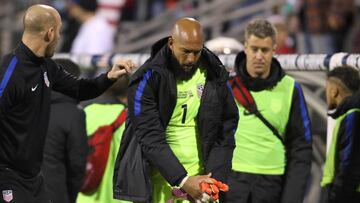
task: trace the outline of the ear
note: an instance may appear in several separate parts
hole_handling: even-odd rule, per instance
[[[49,28],[45,34],[44,38],[47,43],[52,42],[55,36],[55,29],[56,28],[52,27],[50,28]]]
[[[339,87],[336,85],[332,85],[332,88],[330,89],[330,93],[333,98],[337,98],[338,97],[340,92],[339,91]]]
[[[248,48],[248,45],[246,41],[244,43],[244,49],[243,50],[246,55],[248,51],[247,52]]]
[[[172,37],[169,37],[168,41],[168,45],[171,50],[173,50],[173,42],[174,44],[173,39]]]
[[[273,47],[273,52],[275,52],[277,48],[277,44],[274,44]]]

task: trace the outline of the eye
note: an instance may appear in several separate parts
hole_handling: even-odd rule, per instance
[[[269,49],[268,48],[264,48],[263,47],[262,52],[265,53],[269,52]]]

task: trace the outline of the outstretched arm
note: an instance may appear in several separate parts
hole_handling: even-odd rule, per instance
[[[49,76],[53,84],[50,84],[54,90],[79,100],[85,100],[94,98],[100,95],[112,85],[117,79],[126,74],[130,74],[135,66],[130,60],[121,60],[116,63],[108,73],[104,74],[92,79],[78,78],[66,72],[62,66],[57,66],[54,62],[50,61],[49,63],[51,67],[51,72]]]

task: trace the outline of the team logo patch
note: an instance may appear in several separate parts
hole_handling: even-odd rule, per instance
[[[51,86],[50,85],[50,83],[48,79],[47,72],[44,72],[43,77],[44,75],[44,81],[47,87]]]
[[[199,83],[201,84],[197,84],[197,93],[199,98],[201,98],[203,93],[204,88],[204,84]]]
[[[185,91],[179,91],[177,95],[178,99],[185,99],[189,97],[189,98],[194,96],[193,95],[193,94],[191,90],[187,90]]]
[[[3,190],[2,193],[3,200],[6,202],[9,202],[13,200],[13,194],[12,190]]]

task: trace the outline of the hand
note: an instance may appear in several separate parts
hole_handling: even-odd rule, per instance
[[[192,176],[190,176],[186,181],[181,189],[182,189],[195,200],[201,200],[203,196],[203,192],[201,191],[200,184],[202,182],[213,183],[212,179],[209,177],[211,177],[211,173],[210,173],[206,175]]]
[[[212,198],[208,194],[204,193],[202,194],[202,198],[195,201],[195,203],[208,203],[213,202]]]
[[[134,70],[135,66],[135,65],[131,60],[127,60],[123,59],[124,60],[119,60],[118,62],[113,65],[112,69],[108,72],[107,77],[111,80],[115,80],[122,76],[122,75],[129,74]]]

